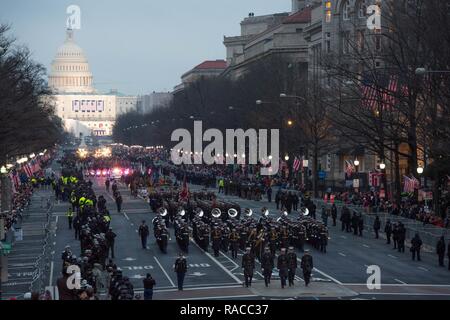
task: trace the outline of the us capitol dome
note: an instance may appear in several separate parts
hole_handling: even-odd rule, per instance
[[[74,41],[74,31],[68,28],[65,42],[57,51],[55,58],[51,65],[51,72],[49,78],[49,86],[58,93],[81,93],[88,94],[95,93],[93,86],[93,76],[89,69],[88,61],[83,51]]]

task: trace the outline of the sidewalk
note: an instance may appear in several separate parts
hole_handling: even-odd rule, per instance
[[[47,226],[47,217],[46,198],[52,198],[52,193],[51,189],[46,190],[43,188],[34,192],[31,199],[31,203],[28,209],[23,212],[23,222],[15,227],[21,227],[23,234],[23,239],[14,239],[11,252],[7,257],[8,269],[9,276],[8,281],[2,284],[2,299],[16,298],[22,300],[24,293],[29,292],[33,281],[39,277],[39,272],[37,263],[39,258],[43,253],[47,234],[46,230]]]

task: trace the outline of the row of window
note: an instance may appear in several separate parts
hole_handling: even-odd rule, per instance
[[[55,86],[87,86],[91,85],[92,81],[92,77],[52,77],[51,83]]]
[[[351,12],[351,8],[349,0],[347,0],[343,2],[341,7],[342,17],[343,20],[350,20]],[[367,14],[367,5],[366,0],[361,0],[357,2],[356,6],[359,18],[365,18]],[[331,1],[327,1],[325,4],[325,19],[327,23],[331,23],[332,11],[332,5]]]
[[[104,101],[102,100],[73,100],[72,103],[72,111],[77,112],[81,111],[82,112],[103,112],[104,110]]]
[[[79,66],[81,65],[61,65],[63,66],[58,66],[55,68],[57,72],[58,71],[88,71],[88,69],[87,65]]]

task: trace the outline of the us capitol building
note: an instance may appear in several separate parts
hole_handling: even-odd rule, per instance
[[[49,85],[55,94],[53,96],[56,113],[64,122],[67,131],[72,132],[77,138],[81,132],[85,136],[111,136],[113,127],[117,116],[128,111],[136,110],[137,101],[137,97],[121,95],[116,90],[106,94],[98,93],[93,86],[93,76],[90,71],[88,61],[82,49],[74,42],[74,31],[68,28],[65,42],[58,50],[54,59],[51,65],[51,72],[49,76]]]

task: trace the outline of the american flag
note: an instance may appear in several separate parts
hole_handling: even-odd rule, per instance
[[[381,98],[382,100],[382,105],[383,109],[389,108],[391,106],[395,105],[396,101],[395,96],[398,90],[398,77],[393,75],[389,77],[387,88],[381,87],[374,83],[363,84],[362,91],[362,98],[364,106],[370,109],[374,109]]]
[[[414,191],[415,189],[419,189],[420,184],[419,180],[418,180],[414,177],[411,178],[407,176],[404,176],[404,192],[409,193],[415,192]]]
[[[33,174],[37,173],[41,168],[38,160],[34,159],[31,162],[31,169]]]
[[[31,167],[28,163],[23,166],[23,170],[24,170],[27,176],[28,178],[29,176],[29,178],[33,176],[33,172]]]
[[[9,176],[13,186],[14,191],[18,189],[21,183],[18,175],[16,171],[14,170],[10,172]]]
[[[299,170],[301,166],[301,162],[299,158],[298,160],[298,157],[295,157],[293,164],[293,166],[294,172],[300,171]]]
[[[181,191],[179,195],[179,199],[180,201],[182,200],[187,201],[189,197],[189,192],[186,177],[186,175],[185,174],[183,181],[183,186]]]
[[[347,178],[350,178],[352,174],[354,171],[354,167],[352,162],[348,160],[345,160],[346,165],[345,169],[345,173]]]

